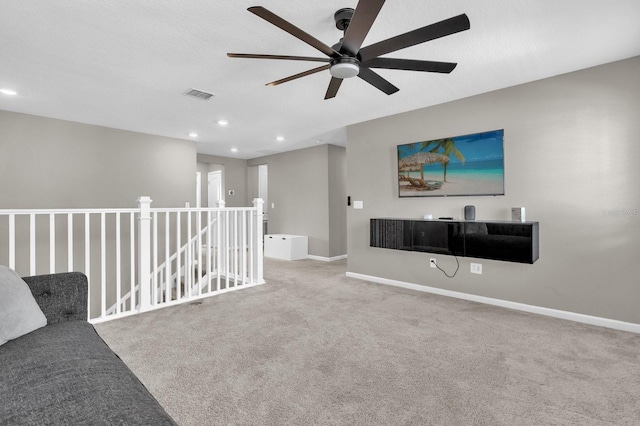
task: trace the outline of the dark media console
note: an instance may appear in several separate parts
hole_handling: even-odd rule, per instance
[[[370,246],[374,247],[401,250],[425,252],[525,263],[534,263],[539,257],[539,222],[479,221],[376,218],[370,220]]]

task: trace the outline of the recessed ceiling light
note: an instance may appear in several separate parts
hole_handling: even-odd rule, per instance
[[[188,135],[189,137],[194,138],[198,137],[198,133],[194,132],[189,132]]]
[[[2,93],[6,95],[12,96],[17,95],[17,92],[13,90],[9,89],[2,88],[4,89],[0,89],[0,93]]]
[[[231,152],[238,152],[238,149],[236,148],[231,148]]]
[[[282,136],[277,136],[276,139],[278,142],[281,142],[285,140],[286,139]]]
[[[228,121],[223,119],[217,121],[218,125],[223,126],[224,126],[228,125]]]

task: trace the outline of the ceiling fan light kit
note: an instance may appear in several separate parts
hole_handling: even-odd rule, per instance
[[[388,95],[396,93],[399,89],[375,72],[371,68],[443,73],[451,73],[457,64],[448,62],[428,61],[379,57],[402,49],[470,29],[470,23],[466,13],[363,47],[361,47],[385,0],[361,0],[355,9],[345,8],[338,10],[334,15],[336,28],[344,32],[344,37],[335,45],[329,46],[265,8],[260,6],[249,7],[248,11],[285,31],[324,54],[326,58],[300,56],[232,53],[226,55],[232,58],[267,59],[326,62],[325,65],[275,81],[266,84],[274,86],[329,69],[331,76],[325,99],[335,98],[343,79],[357,76]]]
[[[342,57],[331,61],[330,73],[333,77],[342,79],[346,78],[350,78],[354,77],[358,75],[360,69],[358,60],[354,58],[348,57]]]

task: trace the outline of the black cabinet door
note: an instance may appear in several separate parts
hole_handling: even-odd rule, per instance
[[[412,221],[408,220],[384,219],[370,219],[370,246],[374,247],[412,251]]]
[[[488,222],[475,225],[482,225],[484,229],[473,228],[465,224],[465,256],[471,257],[500,260],[524,263],[534,263],[538,258],[538,246],[537,241],[538,223],[530,223]]]

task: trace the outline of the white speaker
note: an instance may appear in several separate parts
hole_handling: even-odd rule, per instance
[[[523,207],[515,207],[511,208],[511,215],[512,221],[520,222],[524,222],[526,221],[525,214],[525,208]]]

